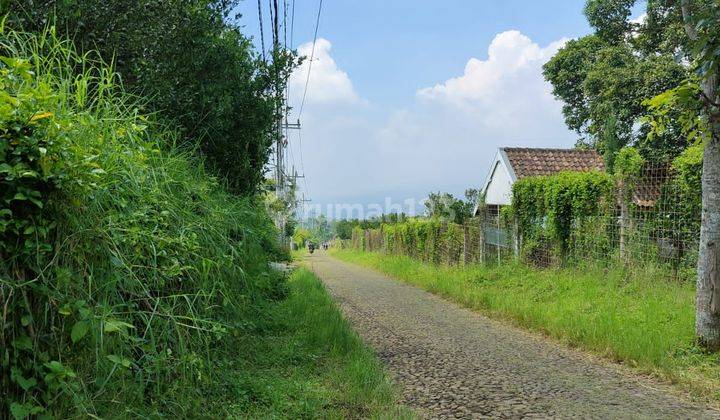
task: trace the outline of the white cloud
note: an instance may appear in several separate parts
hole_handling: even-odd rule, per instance
[[[567,40],[560,40],[542,48],[518,31],[513,30],[498,34],[491,43],[488,49],[488,57],[485,61],[472,57],[466,64],[464,74],[433,86],[419,90],[417,96],[422,100],[447,103],[474,114],[482,114],[482,118],[491,125],[508,123],[506,116],[515,118],[522,117],[520,111],[527,111],[528,106],[536,109],[538,102],[553,102],[549,86],[542,77],[542,65],[550,59]]]
[[[518,31],[507,31],[497,35],[489,45],[487,59],[470,58],[466,65],[463,74],[432,86],[418,90],[415,102],[409,108],[394,112],[384,127],[377,132],[383,154],[401,156],[412,162],[422,162],[423,170],[413,175],[415,179],[428,185],[428,189],[453,188],[457,191],[479,184],[485,176],[485,171],[498,147],[507,146],[548,147],[570,147],[573,143],[573,136],[564,124],[560,103],[552,96],[550,84],[543,79],[542,67],[567,40],[560,40],[542,47]]]
[[[487,58],[470,58],[462,74],[417,91],[404,108],[387,109],[378,104],[368,107],[355,91],[347,74],[339,69],[330,55],[330,42],[324,41],[320,50],[324,65],[312,68],[310,95],[317,92],[314,101],[327,104],[336,103],[344,106],[308,107],[303,117],[303,137],[307,140],[305,146],[305,164],[312,194],[325,202],[354,195],[365,197],[391,191],[396,201],[425,192],[439,190],[460,193],[469,187],[478,187],[485,177],[487,168],[499,146],[548,147],[572,147],[575,137],[565,126],[559,102],[553,98],[550,85],[542,77],[542,65],[549,60],[567,40],[560,40],[543,47],[521,33],[513,30],[498,34],[487,48]]]
[[[293,73],[288,82],[291,93],[291,97],[296,99],[298,107],[304,91],[309,70],[310,74],[306,104],[324,105],[342,103],[352,103],[360,100],[347,73],[339,69],[335,61],[330,54],[333,45],[326,39],[318,38],[315,47],[314,56],[312,52],[312,41],[299,46],[298,51],[299,55],[306,57],[303,63]],[[312,68],[310,64],[310,59],[313,55]]]
[[[644,24],[647,18],[647,13],[642,13],[642,14],[635,18],[630,19],[630,23],[638,24],[640,25]]]

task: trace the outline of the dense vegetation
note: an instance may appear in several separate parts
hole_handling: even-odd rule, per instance
[[[480,192],[476,189],[467,189],[465,192],[465,199],[455,197],[449,193],[431,192],[425,202],[426,212],[426,216],[435,219],[441,219],[459,224],[463,224],[467,220],[473,217],[473,212],[478,201]]]
[[[0,15],[8,15],[7,26],[37,33],[50,24],[72,38],[80,52],[97,51],[105,62],[113,62],[115,69],[128,92],[148,98],[141,106],[145,114],[156,112],[162,123],[178,128],[176,137],[164,139],[171,145],[180,145],[201,154],[209,169],[236,193],[251,193],[262,186],[264,169],[274,137],[276,116],[282,106],[282,98],[273,92],[283,92],[286,78],[294,63],[294,56],[280,49],[266,62],[253,50],[250,40],[243,36],[230,13],[238,1],[230,0],[93,0],[71,1],[47,0],[15,0],[0,3]]]
[[[615,213],[607,211],[615,205],[613,180],[610,175],[598,172],[563,172],[553,176],[531,177],[518,180],[513,186],[512,203],[510,210],[518,227],[518,234],[522,237],[527,252],[533,254],[535,247],[545,247],[549,242],[559,255],[565,255],[570,247],[571,236],[574,229],[582,229],[586,223],[598,224],[595,215],[607,213],[610,218]]]
[[[455,266],[441,266],[423,263],[410,257],[345,249],[332,251],[333,255],[347,261],[374,268],[411,284],[416,285],[472,309],[480,310],[489,315],[511,320],[524,327],[541,332],[573,346],[577,346],[678,384],[695,395],[717,400],[720,387],[719,355],[707,353],[695,346],[693,326],[694,318],[694,289],[691,284],[662,280],[663,273],[655,269],[631,273],[626,269],[588,266],[549,270],[538,270],[519,264]]]
[[[553,93],[564,102],[563,111],[567,125],[580,135],[579,143],[599,150],[613,152],[625,145],[634,144],[648,159],[661,161],[671,159],[688,145],[677,124],[671,124],[667,132],[660,136],[647,137],[651,127],[642,117],[648,113],[642,102],[676,86],[691,75],[691,69],[681,61],[689,61],[691,52],[688,37],[684,34],[682,13],[674,2],[660,0],[647,2],[645,19],[636,23],[629,20],[635,0],[587,0],[585,10],[586,19],[594,29],[594,33],[567,43],[544,67],[545,77],[553,84]]]
[[[430,192],[424,204],[426,209],[425,216],[430,219],[448,221],[459,224],[463,224],[471,219],[479,198],[479,189],[467,189],[465,193],[465,199],[457,198],[450,193]],[[403,213],[389,213],[380,216],[364,219],[343,219],[332,221],[332,234],[339,239],[348,240],[352,238],[353,232],[356,228],[364,229],[376,229],[384,225],[401,224],[419,217],[411,217]]]
[[[357,249],[373,251],[382,248],[385,252],[408,255],[421,260],[436,263],[456,264],[462,260],[463,234],[463,226],[453,223],[449,223],[439,218],[411,218],[402,222],[396,223],[382,224],[379,228],[366,230],[358,226],[354,228],[351,245]],[[478,229],[473,230],[477,233]]]
[[[720,350],[720,311],[713,293],[720,288],[720,272],[716,268],[720,253],[716,245],[720,240],[720,72],[720,4],[715,0],[656,0],[644,2],[646,13],[637,23],[629,20],[632,8],[640,2],[636,0],[586,0],[585,14],[595,33],[569,42],[544,67],[545,78],[552,83],[555,96],[564,102],[563,111],[567,125],[581,135],[580,145],[595,148],[604,153],[609,167],[613,166],[614,155],[618,148],[627,145],[635,145],[645,159],[669,163],[690,146],[701,146],[703,157],[701,184],[702,201],[697,270],[697,297],[696,328],[699,341],[709,350]]]
[[[53,417],[190,417],[302,416],[318,415],[353,417],[393,409],[394,393],[372,353],[353,334],[316,279],[306,272],[297,273],[289,284],[283,274],[268,268],[268,261],[278,258],[277,233],[258,195],[237,196],[228,192],[224,182],[208,174],[198,156],[185,148],[174,148],[188,132],[169,129],[163,117],[146,114],[144,100],[124,92],[118,74],[97,53],[76,51],[72,43],[52,31],[34,33],[0,30],[0,365],[0,412],[18,419],[42,415]]]
[[[50,33],[35,35],[6,31],[2,36],[3,54],[0,74],[2,86],[0,164],[2,204],[0,208],[0,297],[4,309],[0,339],[3,350],[2,397],[15,417],[43,413],[61,417],[71,413],[101,416],[120,413],[130,416],[172,412],[185,415],[200,412],[199,396],[216,378],[215,353],[225,351],[238,333],[253,327],[251,314],[267,301],[284,297],[282,282],[266,271],[266,259],[274,232],[268,218],[253,200],[230,197],[194,158],[175,150],[163,150],[162,145],[171,144],[177,133],[163,129],[138,112],[138,102],[121,91],[113,70],[91,55],[75,53],[71,44]]]

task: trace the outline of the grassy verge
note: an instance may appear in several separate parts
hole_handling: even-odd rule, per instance
[[[242,357],[233,358],[226,370],[229,374],[217,388],[226,390],[229,403],[224,413],[216,413],[223,417],[248,416],[252,418],[353,418],[408,416],[406,412],[396,406],[396,394],[380,363],[370,349],[366,347],[344,319],[317,278],[306,269],[300,268],[290,276],[288,298],[270,310],[267,322],[255,336],[243,341],[237,351]]]
[[[427,265],[407,257],[347,250],[333,250],[332,254],[340,259],[373,268],[473,309],[512,321],[523,327],[543,333],[570,345],[582,348],[677,384],[694,395],[720,401],[720,356],[702,353],[694,344],[694,285],[668,281],[651,270],[630,273],[622,268],[598,268],[550,270],[537,270],[518,264],[495,267],[439,267]]]

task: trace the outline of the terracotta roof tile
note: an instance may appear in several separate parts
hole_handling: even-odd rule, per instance
[[[563,171],[579,171],[604,170],[604,162],[602,156],[595,151],[589,150],[565,149],[517,148],[501,148],[506,154],[515,173],[518,178],[533,176],[550,175]]]

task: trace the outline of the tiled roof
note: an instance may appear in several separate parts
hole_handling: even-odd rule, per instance
[[[604,162],[602,156],[595,151],[589,150],[563,149],[529,148],[502,148],[518,178],[533,176],[550,175],[563,171],[589,171],[593,170],[604,171]]]

